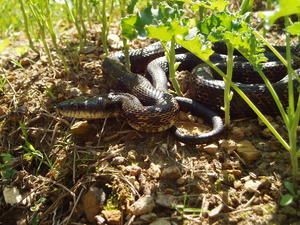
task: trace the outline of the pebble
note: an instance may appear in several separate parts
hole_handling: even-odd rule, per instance
[[[172,208],[172,206],[174,206],[176,202],[176,200],[175,196],[168,194],[159,193],[157,196],[156,201],[157,204],[164,207],[168,208]]]
[[[165,219],[158,219],[153,222],[149,224],[151,225],[171,225],[170,221],[169,221]]]
[[[148,223],[150,223],[154,221],[157,217],[158,216],[154,213],[148,213],[150,214],[145,214],[140,216],[140,219]]]
[[[249,180],[245,182],[244,187],[246,191],[251,192],[258,192],[258,188],[261,186],[262,182],[258,180]]]
[[[117,210],[102,210],[101,212],[104,216],[106,220],[109,225],[121,225],[122,215],[121,211]]]
[[[99,225],[104,225],[106,220],[105,219],[105,218],[99,215],[97,215],[95,216],[96,224]]]
[[[126,163],[126,158],[122,156],[117,156],[116,158],[115,156],[112,160],[111,164],[116,166],[117,165],[122,165]]]
[[[177,179],[182,176],[181,172],[179,168],[180,167],[175,166],[171,166],[171,167],[164,168],[162,171],[161,176],[162,178],[173,179]]]
[[[222,202],[221,204],[214,208],[208,212],[208,216],[211,218],[212,217],[214,217],[219,214],[224,207],[224,205]]]
[[[233,139],[239,140],[245,137],[245,134],[243,129],[239,127],[232,127],[231,132],[231,136],[235,138]]]
[[[176,181],[177,184],[182,185],[186,183],[187,182],[187,178],[183,176],[181,177],[179,177]]]
[[[127,159],[131,161],[135,161],[137,156],[137,152],[134,150],[130,150],[127,155]]]
[[[83,205],[83,209],[85,213],[87,220],[92,223],[96,222],[96,220],[95,216],[100,213],[100,212],[102,208],[106,197],[105,194],[102,189],[100,189],[97,187],[91,186],[88,191],[88,192],[83,195],[82,200]]]
[[[20,193],[20,192],[17,187],[4,187],[3,192],[4,199],[7,204],[12,204],[10,205],[15,204],[21,202],[23,198],[21,194]]]
[[[155,203],[153,197],[149,195],[147,195],[140,197],[138,200],[131,205],[129,206],[128,210],[131,214],[135,215],[139,215],[146,214],[152,212],[153,208],[155,207]]]
[[[84,136],[89,134],[92,128],[92,126],[87,122],[89,121],[79,121],[75,122],[73,126],[70,129],[71,134],[75,135]]]
[[[224,148],[229,154],[236,150],[237,148],[237,143],[233,140],[231,139],[225,140],[224,139],[219,142],[221,148]]]
[[[118,49],[122,48],[123,44],[119,36],[115,34],[109,34],[107,37],[107,41],[111,48],[112,47],[114,49]]]
[[[218,145],[213,143],[214,144],[210,144],[203,147],[203,150],[209,154],[211,155],[215,155],[218,151],[219,148]]]
[[[257,159],[260,155],[261,154],[250,141],[246,140],[244,140],[237,143],[237,151],[240,156],[248,163],[249,163]]]
[[[161,173],[161,166],[157,164],[151,163],[149,169],[147,171],[150,176],[156,179],[158,179],[160,177]]]
[[[127,166],[126,170],[129,171],[129,175],[132,176],[137,176],[141,174],[141,169],[142,171],[141,167],[140,167],[136,165],[130,165],[132,166]]]
[[[82,91],[78,88],[77,87],[73,87],[71,88],[70,89],[70,93],[71,97],[78,97],[82,95]]]

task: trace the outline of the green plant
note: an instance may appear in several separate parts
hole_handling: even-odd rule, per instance
[[[24,141],[23,147],[24,149],[27,153],[24,153],[23,156],[27,161],[32,161],[32,159],[34,159],[38,162],[38,166],[36,170],[38,172],[40,169],[42,164],[45,164],[47,167],[52,168],[53,168],[53,164],[50,160],[47,155],[42,153],[41,151],[36,149],[29,141],[28,138],[27,131],[25,123],[20,122],[21,132],[22,130],[22,134],[21,136]]]
[[[2,162],[4,163],[0,163],[1,181],[9,180],[15,175],[17,171],[13,168],[11,167],[10,163],[12,162],[13,158],[13,156],[9,153],[1,153],[0,156],[2,158]]]
[[[290,204],[295,201],[295,200],[300,198],[300,189],[296,189],[293,183],[289,182],[290,181],[285,181],[284,184],[285,188],[290,192],[284,195],[283,195],[280,201],[280,205],[282,206],[286,206]]]

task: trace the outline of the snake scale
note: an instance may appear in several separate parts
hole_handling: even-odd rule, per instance
[[[224,81],[216,79],[216,75],[198,58],[183,48],[177,48],[176,62],[180,62],[179,70],[194,70],[188,80],[188,96],[192,98],[174,97],[167,91],[168,85],[167,72],[168,74],[168,64],[161,44],[157,42],[144,48],[130,51],[131,72],[124,65],[125,56],[121,51],[113,53],[104,59],[102,66],[104,74],[109,83],[114,87],[115,92],[94,97],[73,99],[58,104],[57,109],[62,115],[77,118],[95,119],[123,115],[132,127],[138,130],[148,132],[158,132],[171,128],[177,139],[183,142],[198,144],[215,140],[223,132],[223,122],[216,112],[222,113],[221,108],[223,104]],[[265,85],[261,83],[259,75],[255,74],[250,64],[244,61],[241,56],[235,56],[235,68],[233,74],[233,80],[236,84],[255,104],[262,112],[271,115],[279,114],[276,105]],[[173,126],[179,110],[190,111],[193,115],[204,118],[212,123],[213,129],[208,133],[196,136],[186,135],[181,134],[177,128]],[[287,72],[285,66],[277,62],[269,62],[264,64],[264,71],[273,84],[274,88],[285,107],[287,103]],[[253,112],[236,93],[231,100],[231,115],[236,118],[253,116]],[[225,70],[226,55],[222,54],[222,48],[216,47],[217,50],[221,49],[218,53],[214,53],[209,59],[213,62],[218,63],[221,69]],[[145,70],[151,82],[139,73],[145,73]],[[270,60],[274,60],[274,56],[270,55]],[[297,87],[297,82],[293,81],[295,88]],[[243,80],[236,82],[238,78]]]

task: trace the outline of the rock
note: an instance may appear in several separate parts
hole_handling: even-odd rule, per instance
[[[21,202],[23,198],[21,194],[20,193],[19,189],[16,187],[4,187],[3,192],[4,199],[7,204],[12,204],[10,205],[15,204]]]
[[[243,185],[243,183],[239,180],[235,180],[234,183],[234,188],[236,189],[240,189]]]
[[[160,165],[152,163],[151,162],[149,169],[147,171],[150,176],[156,179],[158,179],[160,177],[161,173],[161,169]]]
[[[208,216],[210,217],[214,217],[219,214],[224,207],[224,204],[222,203],[216,207],[208,212]]]
[[[239,127],[232,127],[231,131],[231,135],[234,139],[239,140],[245,137],[245,134],[243,129]]]
[[[95,216],[96,224],[99,225],[104,225],[106,220],[105,219],[105,218],[99,215],[97,215]]]
[[[83,209],[87,218],[88,221],[92,223],[96,222],[96,220],[95,216],[100,213],[101,210],[103,206],[105,199],[105,192],[103,192],[103,190],[93,186],[91,186],[88,191],[88,192],[83,195],[82,199],[83,205]]]
[[[237,148],[237,144],[234,140],[230,139],[226,140],[221,140],[219,144],[220,144],[220,147],[225,149],[229,154],[236,150]]]
[[[151,225],[171,225],[171,224],[168,220],[164,219],[158,219],[153,222],[149,224]]]
[[[114,34],[109,34],[107,37],[107,41],[110,46],[114,49],[118,49],[122,48],[123,44],[123,43],[118,35]]]
[[[134,150],[130,150],[127,155],[127,159],[131,161],[135,161],[137,156],[137,152]]]
[[[111,162],[111,164],[116,166],[117,165],[124,165],[126,162],[126,158],[122,156],[116,156],[118,157],[114,157]]]
[[[154,221],[157,217],[158,216],[154,213],[150,213],[148,214],[142,215],[141,214],[140,219],[148,223],[150,223]]]
[[[102,212],[101,212],[104,216],[107,221],[108,224],[111,225],[121,225],[122,218],[122,214],[121,211],[117,210],[102,210]]]
[[[148,195],[140,197],[136,202],[135,202],[130,206],[129,206],[128,210],[131,214],[135,215],[139,215],[146,214],[152,212],[153,208],[154,208],[155,204],[153,197],[149,195]]]
[[[131,166],[127,166],[126,169],[128,172],[129,170],[129,175],[131,176],[135,176],[135,177],[141,174],[141,169],[142,171],[141,167],[140,167],[136,165],[129,165]]]
[[[180,167],[175,166],[171,166],[171,167],[164,168],[162,171],[161,176],[162,178],[173,179],[177,179],[182,176],[181,172],[179,168]]]
[[[90,135],[90,133],[92,129],[91,125],[87,122],[89,121],[80,121],[76,122],[70,129],[70,132],[74,135],[81,136],[85,136]]]
[[[257,159],[260,155],[261,154],[250,141],[246,140],[245,140],[237,143],[237,151],[240,156],[247,162],[249,163],[250,162]]]
[[[176,182],[177,184],[182,185],[186,183],[187,182],[187,178],[184,176],[180,177],[176,180]]]
[[[204,151],[211,155],[215,155],[218,151],[218,145],[214,144],[210,144],[203,147],[203,149]]]
[[[32,61],[32,60],[26,57],[20,60],[20,65],[21,63],[22,67],[26,67],[30,65],[31,65]]]
[[[176,200],[175,196],[168,194],[159,193],[157,196],[156,201],[157,204],[164,207],[169,208],[170,208],[175,205],[176,201]]]
[[[77,97],[82,95],[82,91],[78,88],[77,87],[73,87],[69,89],[71,90],[70,91],[71,97]]]
[[[258,192],[258,188],[261,186],[262,182],[258,180],[249,180],[245,182],[244,187],[246,191],[251,192]]]

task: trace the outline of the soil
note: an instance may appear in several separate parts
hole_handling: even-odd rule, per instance
[[[103,77],[101,64],[104,54],[99,40],[99,27],[94,25],[88,35],[87,43],[83,53],[76,55],[77,41],[74,27],[65,33],[62,40],[68,40],[61,44],[71,69],[67,74],[55,51],[51,50],[54,57],[53,65],[49,64],[41,46],[37,46],[41,53],[40,57],[31,50],[21,56],[15,54],[14,47],[28,44],[21,34],[7,51],[1,54],[2,75],[7,81],[0,95],[0,153],[9,153],[12,157],[9,163],[0,162],[3,171],[14,170],[15,174],[7,179],[0,180],[0,224],[97,224],[128,224],[148,224],[159,219],[161,224],[300,224],[300,203],[296,201],[285,207],[278,205],[282,195],[288,193],[282,183],[291,180],[290,161],[289,154],[260,122],[256,117],[233,122],[218,142],[199,145],[191,145],[178,142],[169,131],[154,134],[139,132],[133,129],[121,118],[113,118],[105,120],[81,120],[63,117],[56,112],[55,107],[59,102],[79,96],[92,96],[111,91]],[[200,119],[195,119],[183,114],[178,124],[193,132],[206,132],[210,128]],[[152,196],[151,208],[142,213],[131,206],[143,196]],[[11,186],[20,192],[21,200],[14,204],[8,204],[3,191]],[[285,131],[280,118],[269,118],[284,136]],[[149,44],[148,40],[141,42],[137,41],[133,43],[134,49]],[[88,204],[100,196],[104,197],[93,206]],[[243,150],[237,147],[246,143],[247,148]],[[118,213],[107,216],[110,210]],[[21,63],[22,67],[17,66],[13,61]],[[172,203],[168,204],[169,197],[173,197]],[[101,223],[99,218],[104,218],[106,222]],[[91,201],[87,196],[92,195]]]

